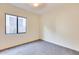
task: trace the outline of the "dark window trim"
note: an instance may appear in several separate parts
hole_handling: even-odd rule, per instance
[[[27,21],[27,17],[19,16],[7,13],[5,13],[5,34],[23,34],[27,32]],[[15,33],[6,33],[6,15],[10,15],[15,16],[17,17],[17,23],[16,28],[17,26],[17,32]],[[25,18],[26,20],[26,32],[18,32],[18,17],[20,17]]]

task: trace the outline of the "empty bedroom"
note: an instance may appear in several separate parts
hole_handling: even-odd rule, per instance
[[[0,3],[0,55],[79,55],[79,3],[73,3],[75,4],[71,3]]]

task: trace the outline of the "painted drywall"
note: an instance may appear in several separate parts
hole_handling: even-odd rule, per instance
[[[42,16],[41,20],[42,24],[41,29],[42,33],[42,37],[40,37],[44,40],[57,44],[65,47],[79,51],[79,4],[61,4],[63,5],[56,7],[58,8],[51,9],[51,11],[43,15]]]
[[[36,13],[29,12],[25,10],[18,8],[9,4],[0,4],[0,50],[11,47],[17,45],[29,42],[36,40],[40,39],[39,38],[39,31],[40,33],[39,28],[39,18],[40,20],[39,15],[35,14]],[[5,13],[16,15],[20,16],[27,17],[27,32],[24,34],[20,34],[10,35],[6,35],[5,32]]]

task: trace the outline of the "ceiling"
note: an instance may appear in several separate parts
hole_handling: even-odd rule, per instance
[[[41,14],[40,15],[50,11],[50,10],[55,8],[59,6],[60,5],[62,4],[52,3],[46,3],[40,4],[42,5],[38,7],[34,7],[33,8],[32,3],[12,3],[12,5],[23,9],[26,10],[33,12],[37,14]]]

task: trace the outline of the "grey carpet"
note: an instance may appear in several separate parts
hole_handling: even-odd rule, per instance
[[[39,40],[40,41],[36,41],[28,44],[23,45],[13,48],[0,52],[0,55],[79,55],[79,52],[66,48],[53,44],[45,41]]]

